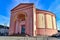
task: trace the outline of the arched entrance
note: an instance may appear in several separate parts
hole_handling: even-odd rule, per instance
[[[18,17],[19,20],[21,21],[25,21],[25,15],[23,14],[19,14]]]
[[[26,15],[24,14],[20,14],[17,16],[19,24],[18,29],[18,34],[21,34],[23,37],[25,34],[25,25]]]

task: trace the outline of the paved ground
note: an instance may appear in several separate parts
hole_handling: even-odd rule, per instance
[[[15,36],[17,37],[9,36],[7,36],[3,37],[5,36],[0,36],[0,40],[60,40],[60,39],[52,37],[41,37],[43,36],[37,37],[19,37]]]

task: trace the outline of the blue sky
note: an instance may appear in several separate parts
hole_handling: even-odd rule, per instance
[[[10,10],[16,6],[21,3],[34,3],[36,8],[49,11],[54,12],[52,13],[56,14],[56,18],[57,24],[58,29],[60,29],[60,0],[0,0],[0,24],[3,24],[1,25],[5,24],[9,26],[10,20],[10,12],[11,14]]]

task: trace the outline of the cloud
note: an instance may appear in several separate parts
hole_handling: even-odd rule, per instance
[[[57,25],[59,31],[60,29],[60,1],[58,0],[59,1],[55,0],[50,6],[48,10],[54,13],[55,15],[56,13]]]
[[[9,18],[2,15],[0,15],[0,17],[8,20]]]
[[[42,5],[40,3],[41,0],[14,0],[18,3],[16,4],[23,3],[34,3],[36,8],[42,8]]]
[[[21,3],[29,3],[29,0],[15,0],[16,2]]]
[[[54,13],[55,13],[58,18],[60,19],[60,5],[58,5],[55,9]]]
[[[60,1],[58,0],[59,1],[55,0],[56,1],[52,2],[48,10],[51,11],[55,12],[55,11],[59,10],[60,6]],[[57,8],[58,8],[58,9],[57,10]]]
[[[6,24],[8,27],[9,25],[10,18],[0,15],[0,25],[2,25]]]
[[[43,7],[43,5],[39,2],[42,0],[36,0],[38,1],[34,0],[35,2],[34,3],[36,7],[37,8],[42,9]]]
[[[13,0],[7,9],[9,8],[10,10],[14,8],[16,6],[21,3],[30,3],[30,0]]]
[[[58,2],[59,1],[55,0],[56,1],[52,2],[48,10],[55,9],[56,6]]]
[[[56,22],[58,23],[57,24],[58,30],[60,30],[60,20]]]
[[[55,6],[57,7],[52,8],[52,11],[50,8],[50,11],[54,13],[55,15],[56,13],[56,18],[60,20],[60,5]]]

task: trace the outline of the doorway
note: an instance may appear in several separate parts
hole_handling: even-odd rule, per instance
[[[24,37],[25,33],[25,25],[21,25],[21,35],[23,35]]]

